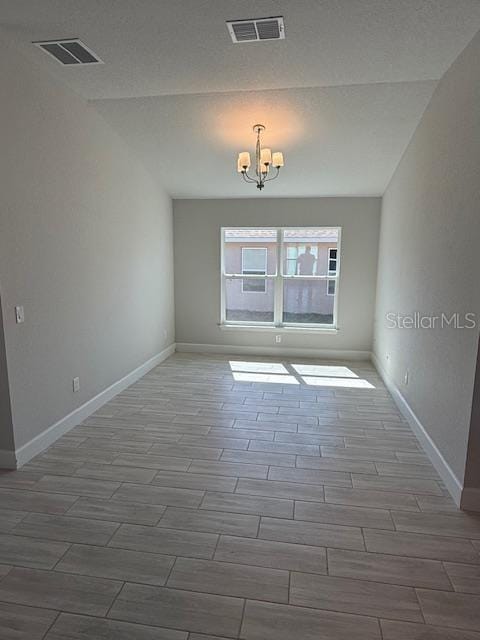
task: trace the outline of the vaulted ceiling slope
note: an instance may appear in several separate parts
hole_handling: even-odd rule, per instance
[[[286,165],[281,179],[268,186],[268,196],[355,195],[382,193],[433,92],[435,84],[480,28],[480,0],[241,0],[83,0],[0,0],[0,26],[26,56],[92,103],[141,156],[173,197],[232,197],[257,195],[254,188],[241,183],[235,172],[235,156],[240,147],[250,149],[255,141],[250,127],[257,121],[267,125],[266,142],[285,151]],[[286,40],[233,45],[225,20],[284,15]],[[106,63],[78,68],[64,67],[33,46],[31,41],[78,37]]]

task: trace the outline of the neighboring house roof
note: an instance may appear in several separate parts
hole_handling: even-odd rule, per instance
[[[311,229],[307,228],[295,229],[284,229],[284,239],[291,242],[312,243],[325,242],[336,243],[338,240],[338,229],[334,228]],[[267,229],[225,229],[225,242],[231,242],[276,242],[276,231]]]

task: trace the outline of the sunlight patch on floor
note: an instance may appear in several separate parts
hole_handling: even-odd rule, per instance
[[[252,362],[246,361],[229,361],[229,364],[232,371],[241,372],[267,373],[276,374],[288,374],[289,372],[283,364],[277,363]]]
[[[288,368],[284,364],[278,363],[247,361],[229,361],[234,381],[239,382],[268,383],[294,385],[305,384],[309,386],[366,389],[375,389],[374,385],[354,373],[349,367],[337,365],[289,364]]]
[[[356,378],[333,378],[325,377],[303,376],[302,379],[305,384],[312,386],[338,387],[347,388],[359,388],[372,389],[376,387],[364,379]]]
[[[264,383],[287,384],[292,384],[297,385],[301,383],[293,376],[291,375],[267,374],[250,372],[235,372],[234,370],[233,375],[234,380],[238,382],[257,382]]]
[[[358,378],[358,375],[353,372],[352,370],[345,366],[325,365],[317,365],[291,364],[292,368],[299,374],[302,376],[323,376],[347,378]]]

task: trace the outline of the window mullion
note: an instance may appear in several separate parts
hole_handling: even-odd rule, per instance
[[[283,317],[283,285],[282,272],[283,250],[282,233],[281,229],[277,229],[277,271],[275,281],[274,320],[275,326],[281,326]]]
[[[226,290],[225,292],[226,284],[224,256],[225,231],[222,227],[221,232],[220,262],[221,278],[220,305],[220,323],[223,324],[226,322]]]

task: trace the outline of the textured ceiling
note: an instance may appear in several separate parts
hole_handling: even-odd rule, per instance
[[[238,197],[259,195],[255,186],[245,184],[236,172],[236,154],[240,149],[253,151],[255,140],[251,125],[257,121],[266,124],[265,143],[285,153],[286,164],[278,180],[267,184],[263,193],[270,196],[369,195],[382,193],[432,93],[434,81],[348,86],[332,88],[319,88],[160,97],[96,101],[94,105],[137,151],[174,197]]]
[[[211,92],[324,86],[439,79],[480,27],[480,0],[278,0],[72,0],[0,0],[0,23],[14,36],[26,52],[87,98],[112,98]],[[66,69],[31,46],[30,41],[78,36],[105,61],[105,65],[87,69]],[[224,22],[233,18],[265,17],[282,14],[285,18],[286,40],[233,45]]]
[[[139,154],[174,197],[229,197],[258,195],[255,189],[241,182],[235,171],[235,156],[240,147],[251,150],[255,142],[250,128],[256,121],[267,124],[267,142],[285,152],[286,164],[281,179],[265,188],[265,194],[283,196],[381,194],[384,189],[439,79],[480,27],[480,0],[277,0],[67,0],[0,0],[0,27],[29,59],[91,102]],[[66,69],[33,46],[30,41],[78,36],[105,61],[104,65]],[[285,17],[286,40],[234,45],[229,38],[224,20],[281,15]]]

